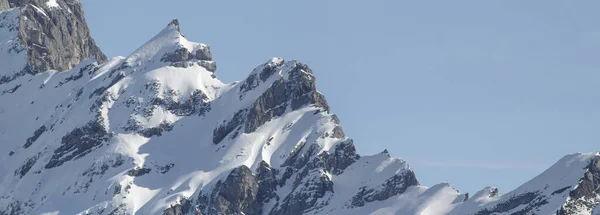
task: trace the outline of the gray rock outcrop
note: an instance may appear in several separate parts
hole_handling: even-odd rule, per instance
[[[289,75],[289,80],[282,78],[277,80],[263,93],[258,98],[250,108],[239,111],[226,123],[220,125],[214,129],[213,143],[218,144],[228,135],[239,127],[243,125],[244,133],[250,133],[256,131],[257,128],[276,117],[283,115],[289,106],[293,111],[308,105],[321,108],[321,110],[328,112],[329,106],[323,95],[317,91],[315,78],[312,74],[312,70],[305,64],[294,61],[290,62],[293,67],[288,71]],[[254,74],[248,77],[242,85],[240,89],[242,93],[250,91],[257,87],[260,83],[274,74],[277,69],[281,68],[283,64],[265,67],[260,75]],[[340,127],[334,131],[334,135],[340,139],[344,137],[343,132]],[[234,132],[233,138],[237,135]]]
[[[581,179],[576,189],[572,190],[569,194],[569,198],[565,204],[557,211],[557,215],[561,215],[574,214],[578,212],[578,209],[585,208],[591,210],[597,206],[600,202],[597,198],[600,196],[600,156],[596,156],[590,163],[585,174]]]
[[[259,187],[257,199],[260,203],[266,203],[270,201],[270,199],[275,198],[277,201],[279,198],[275,192],[277,188],[278,183],[276,175],[277,171],[270,166],[269,164],[264,161],[261,161],[257,170],[257,178]]]
[[[275,207],[270,211],[269,215],[298,215],[306,213],[312,210],[318,210],[327,204],[327,200],[321,201],[328,193],[333,193],[333,183],[330,177],[322,172],[317,170],[314,170],[298,182],[298,178],[294,188],[291,193],[284,198],[279,207]]]
[[[28,72],[35,73],[50,70],[66,71],[72,68],[83,60],[90,58],[94,58],[100,63],[105,62],[107,58],[96,44],[94,40],[90,35],[90,31],[85,20],[82,4],[77,0],[56,0],[57,5],[48,5],[46,0],[0,0],[0,10],[17,7],[21,7],[21,16],[19,28],[19,37],[20,41],[27,49],[28,62],[29,66],[34,67]]]
[[[387,180],[376,189],[367,189],[366,187],[362,187],[356,195],[351,199],[351,203],[352,207],[361,207],[365,205],[365,203],[376,201],[382,201],[387,199],[393,196],[404,193],[408,187],[413,186],[418,186],[419,184],[413,171],[411,170],[403,173],[395,175]]]
[[[210,46],[203,44],[194,52],[193,50],[189,50],[183,47],[180,47],[174,51],[169,53],[166,53],[161,59],[162,62],[170,62],[172,66],[182,68],[187,68],[196,64],[199,66],[204,67],[206,70],[214,73],[217,69],[216,62],[212,60],[212,54],[210,50]],[[169,23],[168,27],[173,27],[180,32],[180,25],[178,20],[174,19]],[[212,77],[216,78],[213,73]]]
[[[528,192],[521,194],[512,196],[505,201],[501,202],[495,206],[491,208],[486,208],[474,214],[477,215],[490,215],[494,214],[507,213],[521,206],[525,206],[525,207],[515,212],[510,213],[512,214],[519,215],[531,214],[530,212],[537,209],[539,206],[544,205],[548,203],[547,198],[539,192]]]
[[[163,213],[163,215],[181,215],[188,214],[192,209],[191,201],[186,198],[184,198],[184,199],[179,202],[181,203],[172,206],[166,209]],[[200,215],[202,213],[197,212],[196,215]]]
[[[0,0],[0,11],[5,10],[10,8],[10,6],[7,0]]]
[[[60,166],[66,162],[83,157],[85,155],[91,152],[94,148],[99,146],[110,138],[110,135],[102,124],[97,121],[93,121],[82,127],[75,129],[63,137],[61,141],[62,145],[54,151],[53,155],[49,162],[45,165],[45,169],[49,169]]]
[[[207,61],[212,61],[212,55],[210,51],[210,46],[203,46],[202,48],[196,51],[195,56],[197,59]]]
[[[258,200],[259,190],[259,183],[256,177],[248,167],[243,165],[232,170],[224,181],[218,181],[212,191],[211,196],[200,195],[198,209],[206,214],[236,214],[257,215],[262,213],[262,206],[261,201]]]
[[[360,157],[356,152],[356,150],[352,140],[348,138],[348,140],[337,145],[333,153],[323,152],[313,161],[313,165],[321,167],[335,175],[339,175],[349,166],[358,160]]]

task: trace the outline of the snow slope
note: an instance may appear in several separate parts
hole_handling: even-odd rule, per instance
[[[18,37],[19,32],[20,10],[18,9],[11,9],[4,11],[0,11],[0,65],[2,65],[2,69],[0,71],[0,83],[3,83],[13,79],[26,65],[27,61],[27,54],[25,49],[21,44]]]
[[[0,147],[0,214],[327,214],[554,214],[564,207],[567,214],[590,214],[598,204],[597,189],[590,193],[581,188],[598,186],[596,164],[600,156],[596,153],[568,155],[542,174],[513,191],[501,196],[490,186],[472,196],[456,191],[451,185],[444,183],[428,187],[419,184],[412,170],[404,160],[390,157],[387,151],[371,156],[361,156],[356,153],[352,139],[345,136],[336,115],[331,113],[323,95],[317,91],[313,74],[308,66],[299,62],[273,58],[255,68],[244,81],[223,84],[215,75],[216,64],[212,59],[208,45],[188,41],[180,32],[176,19],[148,42],[127,57],[116,57],[102,64],[87,60],[67,72],[48,71],[34,75],[26,73],[13,76],[27,66],[26,54],[13,50],[20,48],[14,29],[19,23],[19,9],[0,12],[0,76]]]

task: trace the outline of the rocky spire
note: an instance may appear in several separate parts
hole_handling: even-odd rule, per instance
[[[94,58],[101,63],[107,60],[107,59],[90,35],[89,29],[85,20],[84,15],[83,8],[79,0],[0,0],[0,10],[18,7],[21,7],[21,17],[19,27],[19,37],[20,41],[27,49],[28,64],[32,67],[34,73],[52,69],[60,71],[68,70],[80,63],[83,59]]]
[[[179,23],[178,19],[173,19],[169,24],[168,26],[172,26],[176,28],[177,31],[181,32]]]

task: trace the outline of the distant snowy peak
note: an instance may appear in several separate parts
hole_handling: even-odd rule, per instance
[[[565,156],[551,167],[531,180],[512,191],[499,197],[497,188],[489,187],[478,192],[471,198],[454,209],[451,214],[474,214],[478,215],[491,214],[556,214],[560,215],[573,214],[591,214],[600,202],[600,154],[596,153],[592,153],[582,154],[578,153]]]
[[[160,32],[149,41],[126,58],[124,66],[128,66],[131,67],[146,64],[146,69],[151,68],[156,68],[167,65],[183,68],[189,67],[194,64],[197,64],[212,72],[216,71],[216,63],[212,60],[212,56],[209,45],[191,42],[184,37],[180,31],[179,22],[175,19]]]
[[[180,28],[179,21],[178,19],[174,19],[168,24],[167,28],[172,28],[179,32],[181,32]]]
[[[600,214],[600,153],[581,154],[584,159],[583,165],[586,164],[584,168],[585,174],[580,178],[579,183],[568,188],[561,188],[569,190],[570,188],[569,196],[566,201],[557,212],[558,215],[577,214],[593,214],[595,215]],[[558,190],[555,193],[562,191]]]

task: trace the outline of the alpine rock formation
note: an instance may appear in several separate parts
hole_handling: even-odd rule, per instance
[[[317,91],[313,71],[304,63],[273,58],[258,66],[242,81],[226,84],[216,78],[217,67],[208,45],[188,41],[181,33],[178,21],[174,20],[153,38],[129,56],[107,59],[90,36],[81,5],[77,0],[0,0],[0,142],[0,215],[41,214],[247,214],[292,214],[466,214],[479,215],[502,214],[600,214],[600,153],[568,154],[547,170],[515,190],[502,195],[493,187],[487,187],[474,194],[460,193],[449,184],[444,183],[428,187],[420,185],[413,171],[405,161],[390,157],[387,151],[372,156],[361,156],[356,152],[353,141],[346,136],[336,115],[331,113],[325,97]]]

